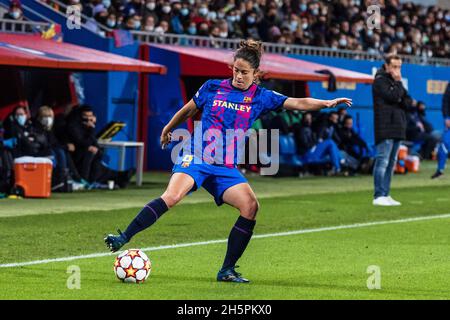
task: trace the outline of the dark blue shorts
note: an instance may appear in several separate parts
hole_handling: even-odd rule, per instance
[[[215,201],[218,206],[222,205],[224,202],[222,198],[225,191],[232,186],[242,183],[248,183],[247,179],[243,176],[237,168],[231,168],[219,165],[214,165],[206,163],[197,164],[192,161],[189,165],[175,164],[172,170],[173,173],[181,172],[187,174],[193,178],[195,183],[189,193],[195,191],[202,186],[213,196]]]

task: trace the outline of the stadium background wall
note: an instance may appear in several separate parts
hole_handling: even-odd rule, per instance
[[[22,0],[22,4],[27,6],[38,13],[61,25],[65,42],[76,44],[133,58],[143,57],[150,61],[162,64],[168,67],[168,74],[164,76],[154,75],[149,76],[149,81],[139,81],[139,75],[135,73],[111,72],[92,72],[80,73],[85,95],[85,103],[92,105],[98,117],[98,129],[113,119],[127,122],[125,129],[116,136],[113,140],[130,140],[143,139],[147,146],[146,163],[148,169],[167,169],[171,168],[170,151],[162,151],[159,147],[159,135],[163,126],[171,117],[207,78],[201,77],[182,77],[182,71],[188,69],[193,70],[189,61],[183,61],[177,54],[151,47],[147,52],[138,43],[117,48],[112,38],[103,38],[85,29],[69,30],[66,25],[66,17],[51,10],[32,0]],[[443,126],[441,111],[442,95],[446,84],[450,79],[450,68],[404,64],[402,75],[413,98],[424,101],[427,107],[427,117],[433,124],[437,130],[442,130]],[[354,105],[349,111],[356,119],[356,123],[362,135],[369,143],[373,143],[373,118],[371,85],[353,84],[338,85],[338,91],[333,93],[327,92],[325,84],[317,82],[308,82],[311,96],[326,99],[338,96],[348,96],[353,98]],[[381,66],[382,62],[313,56],[291,55],[291,57],[365,73],[372,74]],[[107,162],[114,168],[117,164],[117,150],[107,150]],[[134,153],[127,153],[126,168],[134,164]],[[42,21],[41,17],[27,10],[26,16],[35,21]],[[9,4],[9,0],[0,0],[3,4]],[[138,127],[148,133],[138,133]],[[145,85],[139,92],[139,83]],[[143,93],[148,101],[142,102]],[[143,113],[138,107],[146,108]],[[219,76],[211,73],[211,77]]]

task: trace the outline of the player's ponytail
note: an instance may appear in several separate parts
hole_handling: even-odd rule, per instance
[[[235,53],[234,58],[234,62],[238,59],[242,59],[246,61],[250,64],[252,68],[257,69],[259,68],[261,57],[263,53],[263,46],[261,41],[257,41],[249,39],[250,40],[241,40],[239,48]]]

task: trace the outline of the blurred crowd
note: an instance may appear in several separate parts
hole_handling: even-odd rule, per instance
[[[397,0],[252,0],[245,1],[235,0],[228,1],[218,0],[209,1],[193,0],[64,0],[66,4],[78,6],[82,13],[99,23],[112,29],[123,29],[153,32],[163,34],[167,33],[195,35],[221,39],[244,38],[251,38],[273,43],[306,45],[342,49],[367,51],[371,53],[388,52],[426,57],[450,57],[450,11],[434,6],[424,6],[411,3],[401,3]],[[372,5],[377,5],[381,8],[379,28],[367,27],[374,25],[373,12],[368,12],[367,8]]]
[[[362,130],[359,125],[357,119],[347,113],[347,109],[340,107],[337,111],[325,112],[303,113],[295,111],[284,110],[270,113],[261,117],[253,129],[278,129],[281,135],[291,135],[295,141],[295,152],[303,164],[303,169],[312,173],[338,175],[353,175],[359,173],[372,174],[375,153],[374,146],[366,142],[360,134]],[[426,106],[423,102],[412,99],[411,103],[406,110],[407,125],[406,140],[402,143],[410,148],[409,153],[417,156],[421,159],[435,159],[437,146],[440,140],[440,134],[426,118]],[[280,152],[282,156],[282,146]]]
[[[353,175],[357,173],[370,173],[373,165],[373,150],[359,134],[353,117],[347,113],[346,108],[341,108],[336,111],[328,112],[301,113],[296,111],[283,110],[262,116],[258,125],[265,129],[278,129],[281,136],[285,135],[293,137],[295,144],[295,152],[302,164],[303,171],[316,174],[341,175]],[[280,144],[280,156],[283,157],[283,148]]]

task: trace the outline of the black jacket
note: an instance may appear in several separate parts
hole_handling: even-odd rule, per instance
[[[332,123],[328,121],[322,125],[319,129],[318,134],[318,138],[322,140],[326,140],[331,139],[339,145],[341,142],[339,135],[339,126],[336,124]]]
[[[16,138],[16,144],[12,152],[14,158],[25,156],[35,156],[33,157],[41,156],[39,152],[40,147],[40,142],[36,140],[36,135],[33,128],[32,123],[29,119],[24,126],[20,126],[17,122],[11,113],[7,118],[4,123],[5,128],[4,139]]]
[[[360,158],[361,154],[355,152],[354,147],[354,146],[358,146],[361,149],[369,150],[368,149],[367,143],[352,129],[350,129],[343,127],[339,129],[339,136],[340,140],[339,149],[346,151],[347,153],[356,158]]]
[[[297,144],[298,154],[302,155],[309,151],[311,148],[317,144],[317,138],[311,127],[309,126],[302,125],[299,130],[298,138],[297,140]]]
[[[386,72],[383,65],[376,73],[372,89],[374,105],[374,115],[375,143],[377,144],[383,140],[388,139],[395,139],[402,140],[406,139],[406,129],[407,123],[405,110],[411,102],[411,100],[401,82],[394,80],[390,74]]]
[[[450,118],[450,81],[447,86],[446,90],[443,96],[443,100],[442,109],[444,118]]]
[[[74,144],[77,150],[84,151],[88,149],[91,146],[99,147],[94,128],[87,127],[81,122],[81,118],[74,117],[67,120],[67,124],[66,131],[69,142]]]
[[[34,123],[33,127],[36,138],[40,145],[39,152],[40,156],[49,156],[53,155],[52,150],[58,148],[63,148],[59,143],[55,135],[52,130],[49,131],[44,128],[41,123],[36,120]]]

